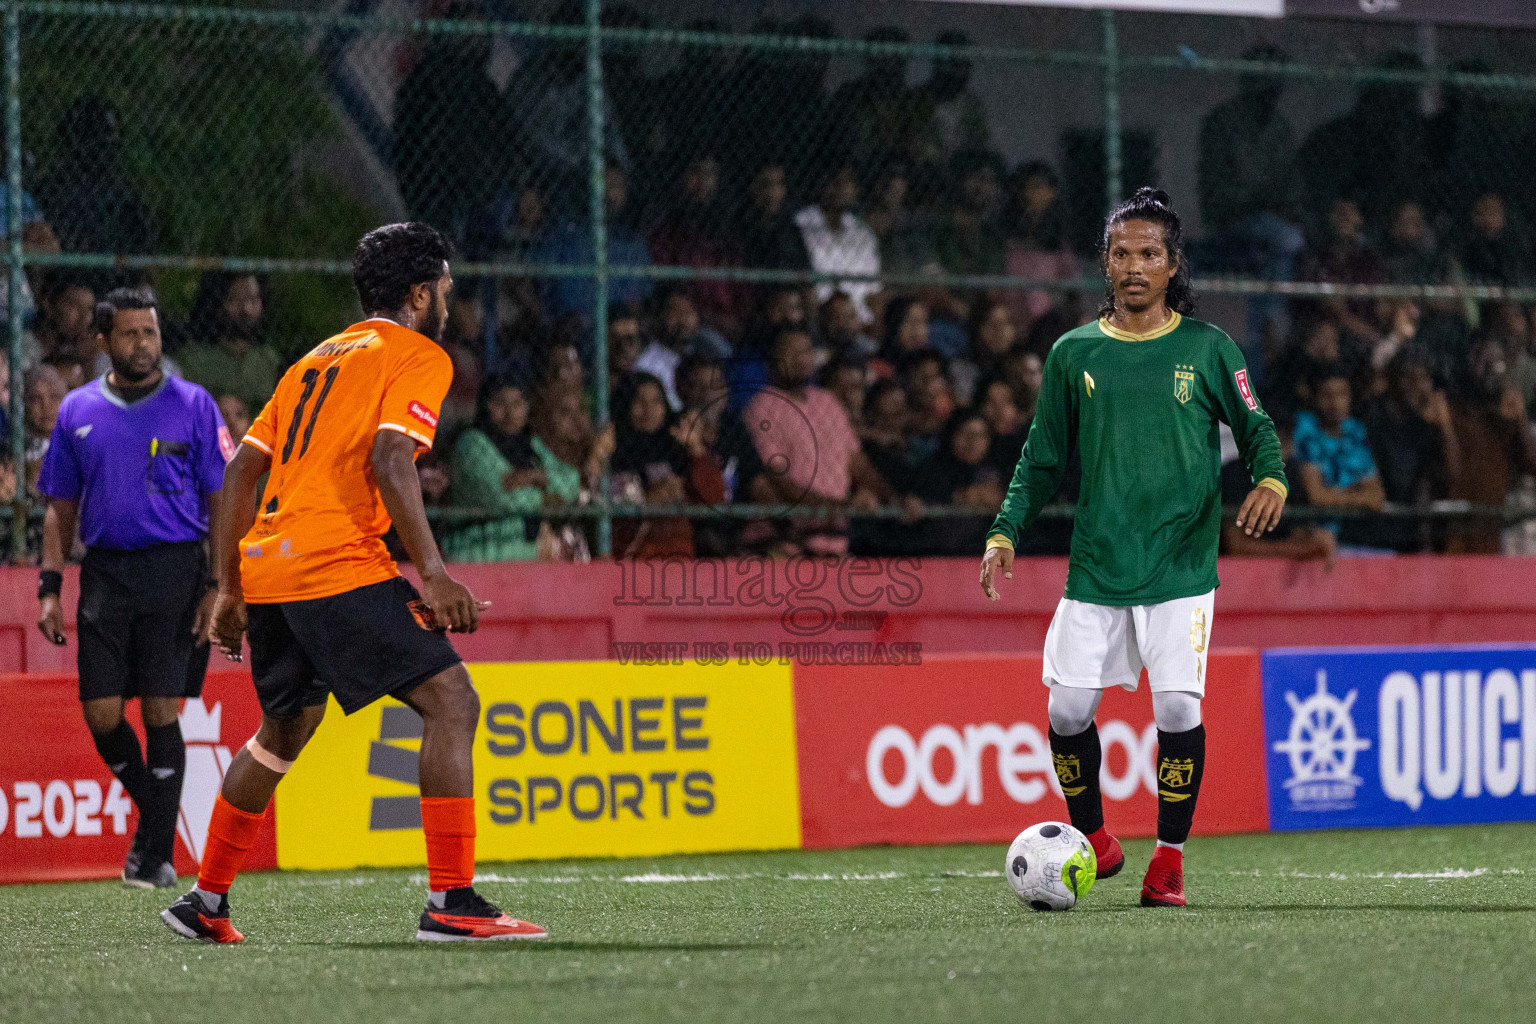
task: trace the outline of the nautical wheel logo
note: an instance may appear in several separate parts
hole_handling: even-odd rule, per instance
[[[1273,744],[1273,750],[1288,755],[1292,776],[1283,784],[1290,790],[1293,803],[1316,809],[1334,809],[1353,800],[1355,790],[1363,781],[1353,773],[1357,755],[1371,746],[1370,741],[1358,736],[1351,711],[1359,691],[1351,690],[1342,699],[1328,692],[1326,672],[1319,670],[1315,692],[1302,700],[1293,691],[1285,694],[1293,713],[1287,738]]]

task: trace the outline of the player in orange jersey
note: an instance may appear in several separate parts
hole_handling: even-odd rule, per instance
[[[509,917],[473,890],[475,822],[471,753],[479,715],[478,694],[445,632],[474,632],[479,609],[469,590],[449,577],[428,526],[414,460],[433,443],[439,409],[453,377],[450,357],[438,344],[446,317],[451,243],[424,223],[387,224],[363,236],[353,257],[354,282],[368,318],[316,347],[289,369],[224,472],[227,515],[216,541],[215,570],[220,586],[209,634],[231,660],[240,661],[243,635],[249,633],[252,672],[263,713],[262,727],[231,762],[212,816],[197,885],[161,914],[166,924],[182,936],[223,943],[243,941],[229,919],[227,895],[277,786],[318,726],[332,695],[348,715],[389,694],[415,709],[423,719],[419,780],[430,889],[416,938],[436,941],[546,938],[544,928]],[[402,578],[382,539],[392,523],[421,578],[423,594]],[[269,477],[258,508],[256,488],[264,473]]]

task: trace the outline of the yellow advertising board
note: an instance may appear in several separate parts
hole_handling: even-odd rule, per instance
[[[791,848],[801,845],[791,666],[785,665],[621,665],[615,662],[469,664],[483,706],[474,751],[479,861]],[[425,854],[419,815],[417,765],[422,723],[413,710],[387,699],[346,718],[335,704],[277,793],[277,855],[281,868],[319,869],[422,865]]]

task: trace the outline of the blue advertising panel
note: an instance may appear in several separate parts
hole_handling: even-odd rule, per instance
[[[1271,828],[1281,830],[1536,820],[1536,646],[1501,646],[1277,649],[1262,654],[1266,758]]]

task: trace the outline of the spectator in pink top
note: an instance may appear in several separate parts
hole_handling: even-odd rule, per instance
[[[810,336],[801,326],[787,326],[775,337],[770,353],[770,385],[761,390],[747,405],[742,418],[767,469],[764,475],[779,503],[807,507],[843,506],[851,501],[856,508],[873,508],[884,487],[861,449],[860,439],[850,424],[846,411],[831,392],[811,384],[817,366]],[[795,527],[787,546],[827,555],[846,551],[846,524],[839,516],[831,522],[824,520]]]

